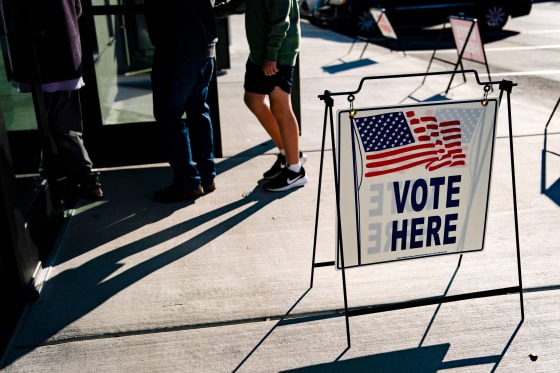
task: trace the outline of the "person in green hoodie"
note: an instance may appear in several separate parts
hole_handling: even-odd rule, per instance
[[[284,191],[305,185],[308,180],[303,165],[308,157],[299,150],[299,126],[291,105],[291,94],[294,69],[300,46],[300,21],[298,0],[232,0],[226,5],[238,8],[244,4],[246,36],[249,44],[250,52],[246,65],[244,102],[265,129],[279,150],[276,161],[270,169],[263,174],[263,178],[268,180],[264,185],[265,190],[275,192]],[[224,9],[218,4],[216,11],[219,16]]]

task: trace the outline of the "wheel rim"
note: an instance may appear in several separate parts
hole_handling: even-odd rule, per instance
[[[375,27],[374,21],[369,12],[365,11],[361,11],[358,15],[356,19],[358,29],[360,33],[372,33]]]
[[[487,26],[493,28],[497,28],[501,27],[505,24],[507,16],[505,10],[502,6],[498,5],[494,5],[487,9],[485,16],[485,21]]]

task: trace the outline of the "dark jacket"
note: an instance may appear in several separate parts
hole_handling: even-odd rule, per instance
[[[146,10],[145,14],[150,40],[158,52],[174,58],[185,59],[201,59],[215,56],[215,46],[218,40],[213,6],[215,0],[145,0]]]
[[[8,38],[13,60],[14,74],[14,80],[18,82],[29,82],[31,65],[30,44],[34,43],[40,70],[41,83],[49,83],[69,80],[78,78],[82,76],[82,54],[78,20],[82,11],[81,0],[3,0],[7,16]]]

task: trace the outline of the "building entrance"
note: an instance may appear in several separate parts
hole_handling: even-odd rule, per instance
[[[79,21],[83,60],[83,78],[86,84],[80,91],[84,128],[83,138],[95,169],[165,162],[165,157],[152,112],[152,97],[150,77],[153,49],[148,37],[144,15],[143,0],[82,0],[83,13]],[[1,168],[3,181],[13,181],[13,187],[0,189],[0,199],[14,203],[0,205],[3,226],[9,225],[11,237],[21,237],[23,231],[26,239],[3,241],[0,250],[0,282],[10,285],[10,289],[28,289],[9,293],[0,293],[1,301],[0,315],[17,313],[26,299],[30,299],[29,294],[22,294],[32,288],[34,273],[43,269],[56,243],[71,206],[62,197],[57,176],[42,166],[45,158],[52,156],[45,134],[47,126],[42,95],[34,91],[27,93],[19,92],[13,76],[14,64],[10,48],[11,28],[13,4],[29,0],[2,0],[0,5],[0,95],[3,151],[7,150],[6,167]],[[215,155],[221,157],[216,75],[215,73],[209,95],[214,127]],[[2,317],[0,333],[3,338],[15,325],[4,325],[6,318]],[[10,218],[14,209],[20,211],[21,218],[17,222]],[[225,37],[217,48],[228,48],[227,33]],[[2,350],[4,339],[0,338],[0,354]],[[40,88],[38,77],[35,85]],[[40,75],[40,66],[35,65]]]

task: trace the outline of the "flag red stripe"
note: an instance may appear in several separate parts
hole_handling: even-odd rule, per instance
[[[444,136],[443,139],[445,141],[454,140],[459,139],[460,141],[461,137],[461,134],[455,134],[457,135]]]
[[[433,171],[451,164],[452,163],[451,160],[446,160],[448,161],[440,162],[435,162],[427,166],[428,171]]]
[[[447,148],[454,147],[459,147],[461,146],[461,142],[460,141],[458,142],[454,142],[445,144],[446,149]]]
[[[462,149],[458,148],[460,149],[452,149],[447,152],[449,154],[453,155],[457,155],[462,154]]]
[[[431,156],[435,155],[435,150],[430,150],[432,151],[418,152],[411,154],[407,155],[397,158],[393,158],[381,161],[371,162],[367,163],[365,167],[370,168],[382,167],[393,164],[399,163],[413,159],[415,159],[426,156]]]
[[[458,120],[454,120],[452,121],[442,122],[440,123],[440,127],[458,126],[460,125],[460,121]]]
[[[441,133],[445,134],[452,133],[460,133],[461,131],[462,130],[458,127],[454,127],[452,128],[448,128],[440,129]]]
[[[405,146],[397,149],[393,149],[367,154],[366,157],[367,160],[374,160],[382,158],[389,156],[398,155],[403,153],[425,149],[429,149],[434,148],[434,143],[424,143],[422,144]]]
[[[419,118],[424,122],[437,122],[437,118],[433,116],[427,116]]]
[[[433,159],[426,159],[424,160],[420,160],[416,162],[411,163],[390,169],[381,170],[377,171],[372,171],[366,172],[364,176],[367,177],[371,177],[378,176],[386,174],[400,171],[415,167],[422,164],[433,161]]]

